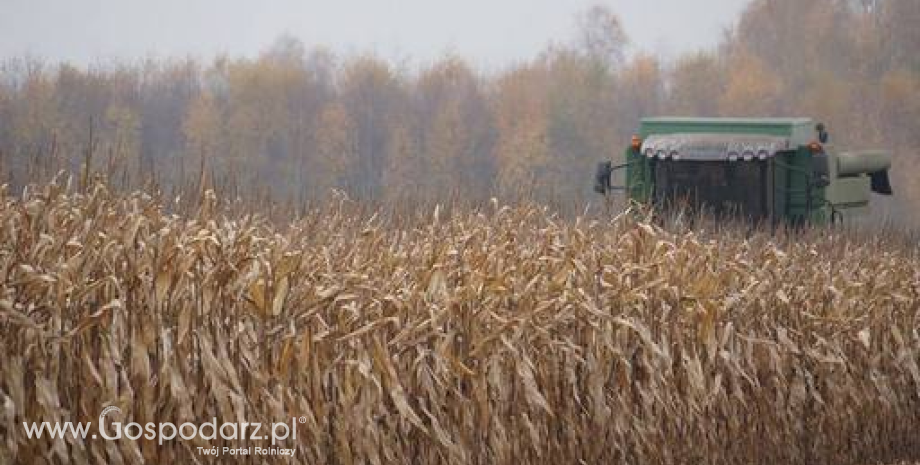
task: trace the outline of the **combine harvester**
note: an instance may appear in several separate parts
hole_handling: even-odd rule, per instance
[[[711,118],[649,118],[642,120],[639,135],[633,137],[626,154],[626,163],[616,166],[609,162],[600,163],[596,175],[595,191],[604,195],[623,190],[630,201],[666,208],[677,206],[695,211],[711,212],[718,217],[734,216],[761,223],[777,224],[829,224],[845,222],[867,211],[871,193],[893,195],[887,174],[892,162],[890,153],[882,151],[836,152],[829,142],[829,136],[823,125],[806,118],[758,119]],[[625,169],[625,186],[612,186],[613,173]]]

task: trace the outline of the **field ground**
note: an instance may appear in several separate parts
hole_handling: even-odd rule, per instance
[[[860,464],[920,459],[920,263],[917,248],[891,237],[857,238],[833,230],[769,236],[727,229],[719,232],[669,231],[627,215],[609,219],[561,219],[540,208],[487,206],[477,211],[438,209],[403,215],[373,213],[342,199],[286,225],[229,213],[210,196],[194,215],[165,214],[163,205],[145,194],[116,195],[99,184],[83,193],[52,184],[0,200],[0,437],[0,463],[212,463],[195,451],[201,440],[173,442],[27,439],[20,425],[25,421],[95,421],[104,406],[115,405],[133,422],[278,421],[294,416],[306,418],[296,438],[283,442],[297,451],[294,459],[265,458],[278,463],[633,463]]]

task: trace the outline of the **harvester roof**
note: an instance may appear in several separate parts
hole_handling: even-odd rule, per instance
[[[660,117],[643,119],[641,127],[642,154],[651,158],[679,160],[712,161],[762,160],[774,157],[779,153],[812,142],[815,136],[815,125],[810,118],[709,118]]]
[[[693,133],[666,134],[651,135],[642,142],[641,152],[645,157],[652,158],[691,161],[739,161],[765,160],[775,156],[779,153],[790,149],[790,143],[788,138],[780,136],[753,134]]]
[[[815,136],[815,125],[813,120],[809,118],[699,118],[677,117],[644,118],[641,123],[640,136],[645,139],[653,135],[678,134],[697,134],[701,133],[716,134],[749,135],[760,135],[781,137],[787,139],[792,146],[806,145],[813,141]]]

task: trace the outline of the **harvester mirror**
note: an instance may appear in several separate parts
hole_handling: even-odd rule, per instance
[[[820,143],[827,144],[829,140],[829,135],[826,129],[826,127],[823,123],[819,123],[816,125],[816,129]]]
[[[611,178],[613,169],[611,162],[603,162],[598,164],[595,176],[595,184],[594,189],[597,194],[607,194],[611,187]]]

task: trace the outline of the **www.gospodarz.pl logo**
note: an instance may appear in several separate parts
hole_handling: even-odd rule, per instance
[[[104,420],[107,414],[113,413],[121,414],[121,409],[116,406],[109,406],[104,408],[100,414],[99,419],[99,424],[100,430],[105,438],[104,426],[105,424]],[[110,437],[105,439],[111,439]],[[96,437],[94,434],[94,438]]]
[[[102,410],[99,416],[98,434],[91,434],[93,440],[100,436],[107,440],[119,440],[125,438],[129,440],[138,440],[142,437],[148,440],[156,440],[160,445],[178,438],[185,440],[201,439],[212,440],[219,438],[229,441],[234,440],[247,440],[256,441],[271,440],[271,445],[276,446],[279,442],[296,441],[298,423],[303,424],[307,422],[307,417],[292,417],[290,423],[280,422],[271,424],[263,428],[262,423],[218,423],[216,418],[201,424],[187,422],[177,426],[173,423],[147,423],[143,425],[135,422],[124,424],[118,421],[122,411],[118,406],[108,406]],[[85,439],[89,434],[92,424],[67,422],[63,423],[35,423],[23,422],[28,438],[41,438],[46,431],[51,438],[70,436]],[[293,455],[295,449],[248,447],[250,448],[238,448],[223,447],[222,453],[235,455],[240,454]],[[215,447],[211,453],[221,454]],[[207,455],[208,451],[199,450],[199,452]],[[111,422],[106,424],[107,416]]]

